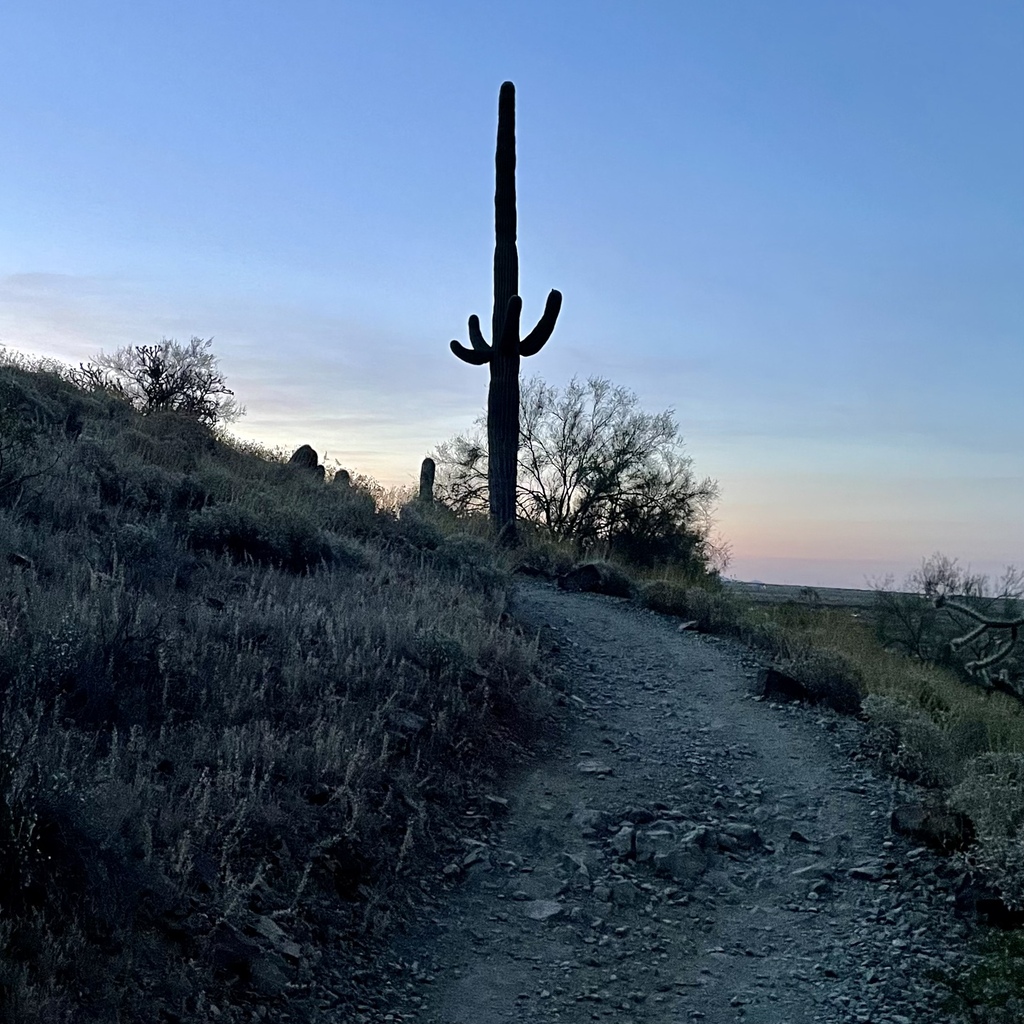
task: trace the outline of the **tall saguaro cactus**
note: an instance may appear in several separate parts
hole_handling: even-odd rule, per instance
[[[470,364],[490,366],[487,419],[488,441],[488,482],[491,519],[503,540],[509,543],[515,539],[516,484],[519,440],[519,384],[520,358],[536,354],[550,338],[561,306],[562,296],[556,289],[549,292],[542,318],[525,338],[520,337],[521,298],[518,293],[517,219],[515,181],[515,90],[512,82],[504,82],[500,88],[496,154],[494,292],[490,345],[484,338],[477,315],[470,316],[468,325],[471,349],[453,340],[450,348],[457,357]]]

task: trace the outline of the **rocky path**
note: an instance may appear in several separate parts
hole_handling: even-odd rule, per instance
[[[749,690],[757,667],[744,647],[678,629],[678,622],[605,596],[566,594],[544,585],[523,584],[514,609],[520,620],[553,627],[579,716],[561,749],[531,766],[508,793],[508,814],[486,843],[470,841],[455,867],[465,879],[416,930],[396,943],[391,1019],[457,1024],[510,1022],[681,1022],[949,1024],[960,1019],[943,1007],[945,989],[930,978],[959,969],[966,929],[952,914],[951,868],[888,832],[891,786],[853,758],[862,726],[829,713],[754,700]]]

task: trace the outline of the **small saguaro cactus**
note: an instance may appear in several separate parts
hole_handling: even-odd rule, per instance
[[[472,349],[452,340],[451,349],[457,357],[470,364],[490,366],[487,415],[488,445],[488,482],[491,519],[503,541],[510,543],[515,541],[516,487],[519,438],[519,382],[520,358],[536,354],[551,336],[561,306],[562,296],[556,289],[549,292],[542,318],[525,338],[520,337],[521,298],[518,293],[517,219],[515,177],[515,90],[512,82],[505,82],[500,88],[496,154],[494,289],[490,345],[484,338],[477,315],[469,316],[468,327]]]
[[[425,504],[433,504],[433,492],[436,468],[435,461],[429,457],[425,457],[421,465],[419,488],[419,500]]]

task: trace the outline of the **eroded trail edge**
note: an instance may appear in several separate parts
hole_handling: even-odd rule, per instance
[[[422,926],[396,943],[391,1019],[463,1024],[522,1021],[704,1022],[946,1024],[959,1019],[944,1006],[948,993],[938,978],[961,969],[966,928],[952,913],[952,872],[941,859],[890,834],[891,784],[851,757],[859,746],[861,724],[818,710],[753,700],[754,657],[737,643],[678,630],[678,622],[619,600],[520,584],[514,611],[525,624],[553,629],[578,713],[561,749],[530,767],[507,793],[508,815],[486,844],[470,842],[457,867],[466,877]]]

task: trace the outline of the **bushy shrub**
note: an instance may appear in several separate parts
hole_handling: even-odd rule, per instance
[[[680,617],[684,617],[687,613],[687,590],[684,586],[667,581],[655,580],[642,585],[639,596],[641,603],[646,607],[657,612]]]
[[[226,556],[237,562],[279,566],[291,572],[306,572],[333,561],[334,553],[329,540],[316,525],[296,511],[286,512],[269,504],[261,510],[242,503],[224,503],[205,508],[189,516],[187,531],[188,544],[195,550]]]
[[[725,593],[713,592],[701,586],[686,587],[666,581],[653,581],[641,587],[640,602],[653,610],[695,621],[697,631],[708,633],[729,633],[735,631],[739,618],[739,612],[733,601]]]
[[[670,410],[656,415],[642,412],[637,395],[596,377],[584,383],[574,380],[562,391],[534,378],[523,382],[520,392],[520,429],[516,499],[518,520],[546,529],[552,536],[579,545],[578,554],[593,554],[599,545],[606,553],[645,567],[671,560],[697,574],[721,568],[728,559],[727,549],[710,542],[711,511],[718,496],[718,484],[709,478],[697,480]],[[487,446],[481,435],[455,437],[433,453],[438,468],[437,500],[459,514],[484,511],[488,506]]]
[[[450,678],[458,677],[468,664],[468,653],[464,645],[457,636],[453,636],[435,628],[427,628],[417,632],[407,650],[408,657],[427,671],[433,679],[444,673]]]
[[[0,507],[10,508],[31,502],[37,495],[40,485],[55,467],[62,454],[62,447],[54,445],[62,433],[58,426],[61,421],[60,407],[42,397],[23,374],[0,368]]]
[[[444,534],[432,507],[414,501],[408,503],[401,508],[399,518],[399,535],[409,544],[418,549],[432,551],[437,549],[444,542]]]
[[[950,797],[950,805],[967,815],[974,825],[978,841],[973,856],[995,878],[1005,900],[1012,907],[1024,910],[1024,753],[989,753],[976,756],[967,762],[964,777]]]
[[[927,787],[939,788],[951,786],[957,774],[957,763],[955,754],[949,739],[940,727],[921,709],[891,697],[871,694],[863,700],[862,710],[869,720],[871,728],[868,741],[869,749],[879,756],[886,769],[903,778]]]
[[[338,534],[365,540],[382,538],[393,532],[394,516],[390,511],[378,509],[371,491],[357,484],[344,489],[321,486],[307,493],[311,507],[315,509],[317,520],[324,529]]]
[[[959,718],[950,722],[946,730],[947,737],[956,762],[960,765],[981,754],[989,752],[991,748],[991,740],[988,724],[984,721],[977,718]]]
[[[946,664],[950,661],[949,641],[952,635],[948,628],[948,616],[941,614],[931,601],[915,594],[902,594],[876,589],[875,594],[874,622],[877,639],[883,647],[927,661]],[[941,627],[944,622],[947,627],[944,631]]]
[[[159,593],[169,587],[179,586],[189,578],[194,568],[194,561],[184,552],[167,519],[157,518],[148,523],[123,523],[117,527],[112,540],[119,568],[123,573],[128,586],[153,593]]]
[[[234,400],[210,348],[212,340],[192,337],[187,346],[166,338],[158,345],[127,346],[111,355],[100,353],[89,364],[80,364],[77,370],[69,371],[72,378],[80,388],[99,390],[122,400],[144,415],[167,413],[175,413],[197,422],[211,424],[230,421],[243,415],[244,409]]]
[[[686,600],[686,615],[695,620],[700,632],[724,632],[734,621],[733,609],[727,598],[721,595],[712,593],[702,588],[695,587],[687,589]]]
[[[431,557],[431,563],[440,570],[465,582],[467,586],[489,593],[500,587],[507,587],[509,583],[509,574],[498,562],[494,545],[483,538],[462,534],[453,534],[443,538]]]
[[[971,573],[958,565],[958,561],[936,552],[904,580],[904,593],[893,593],[891,578],[875,587],[875,621],[877,638],[885,648],[904,653],[926,662],[954,668],[963,681],[988,688],[992,686],[1021,699],[1020,683],[1024,678],[1024,655],[1011,644],[1001,657],[991,659],[1009,638],[1008,633],[979,631],[977,615],[993,621],[1018,619],[1024,594],[1024,572],[1010,566],[993,586],[985,575]],[[998,685],[989,675],[988,665],[1000,665],[993,672],[1003,676]],[[985,671],[975,674],[978,662],[985,664]]]
[[[568,572],[576,562],[576,551],[572,545],[550,538],[546,538],[537,531],[524,527],[520,532],[521,545],[515,552],[514,570],[527,575],[537,576],[552,580]]]
[[[825,704],[841,714],[851,715],[860,712],[864,688],[862,673],[852,659],[842,653],[825,649],[809,649],[802,652],[788,666],[790,673],[806,687],[814,701]]]
[[[231,449],[222,442],[215,430],[174,411],[165,411],[152,414],[144,419],[136,419],[133,425],[119,434],[119,446],[144,460],[178,472],[192,473],[207,460],[215,458],[222,465],[228,465]]]
[[[763,653],[769,660],[780,661],[796,661],[810,646],[779,623],[768,620],[740,623],[739,634],[743,642]]]

